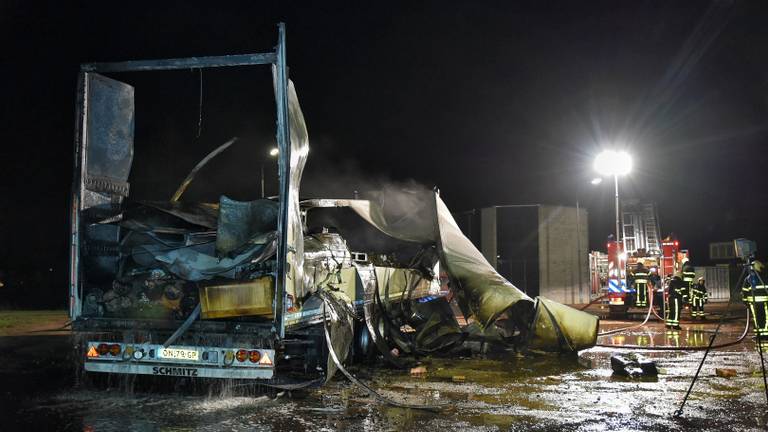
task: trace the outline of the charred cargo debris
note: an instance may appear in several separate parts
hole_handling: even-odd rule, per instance
[[[75,331],[88,338],[82,348],[86,371],[150,375],[182,370],[186,376],[234,379],[258,379],[290,388],[327,381],[344,362],[371,360],[378,356],[398,367],[409,367],[422,356],[487,351],[570,353],[595,345],[598,318],[541,297],[532,299],[498,274],[460,230],[439,195],[429,190],[392,189],[369,194],[363,199],[299,199],[301,179],[309,148],[307,130],[293,83],[286,77],[284,28],[281,24],[275,53],[82,65],[81,70],[75,172],[72,202],[70,313]],[[239,201],[221,195],[217,203],[185,202],[184,193],[202,167],[235,143],[235,138],[221,145],[196,165],[167,202],[130,200],[128,179],[133,163],[134,87],[98,73],[143,71],[267,64],[272,66],[277,114],[277,131],[280,193],[277,198]]]
[[[318,335],[324,320],[328,320],[332,346],[343,362],[352,353],[358,361],[380,355],[389,363],[404,368],[413,366],[420,356],[475,352],[573,352],[593,345],[597,328],[596,318],[543,298],[531,299],[497,274],[459,230],[439,196],[429,191],[403,191],[391,202],[388,195],[374,194],[371,200],[322,199],[302,201],[303,227],[301,282],[288,285],[285,318],[287,340],[297,335]],[[218,204],[180,203],[128,203],[119,220],[100,225],[117,231],[117,257],[107,265],[91,256],[85,246],[84,265],[93,278],[86,283],[83,317],[181,322],[199,309],[200,321],[228,320],[272,324],[274,308],[278,202],[267,200],[238,202],[222,196]],[[277,362],[293,363],[304,354],[279,351]],[[336,368],[330,358],[322,363],[329,379]],[[404,199],[412,201],[407,208],[390,204]],[[456,315],[467,317],[461,326]],[[108,281],[106,290],[97,282]],[[297,368],[307,370],[304,362]]]

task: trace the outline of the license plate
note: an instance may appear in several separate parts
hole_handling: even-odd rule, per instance
[[[197,350],[184,349],[172,348],[164,348],[160,350],[159,357],[167,359],[190,360],[197,361],[199,358],[199,354]]]

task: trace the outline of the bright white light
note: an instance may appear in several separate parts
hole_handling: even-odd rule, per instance
[[[279,153],[279,149],[276,147],[274,147],[270,149],[269,154],[271,156],[277,156]]]
[[[632,166],[632,159],[630,155],[624,151],[606,150],[599,154],[595,160],[594,169],[599,173],[603,175],[610,176],[614,175],[619,176],[628,174],[631,170]]]
[[[599,177],[592,179],[591,182],[592,185],[598,185],[602,183],[603,179],[600,177]]]

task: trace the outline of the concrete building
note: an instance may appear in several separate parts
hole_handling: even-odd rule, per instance
[[[586,303],[590,301],[590,290],[588,240],[588,212],[583,208],[535,204],[522,205],[495,206],[454,214],[462,230],[482,252],[488,261],[505,277],[530,296],[540,295],[562,303]]]

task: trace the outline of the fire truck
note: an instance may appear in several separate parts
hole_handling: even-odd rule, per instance
[[[606,302],[610,307],[611,315],[623,316],[634,302],[635,292],[628,277],[640,262],[652,273],[657,273],[660,281],[680,270],[684,262],[688,257],[688,251],[680,249],[680,243],[673,234],[661,240],[657,209],[654,203],[641,202],[637,200],[628,200],[622,205],[621,224],[621,241],[610,239],[606,245],[608,266],[605,281]],[[654,287],[656,294],[654,304],[660,304],[663,300],[663,282]]]
[[[635,291],[628,277],[638,264],[642,264],[651,273],[657,273],[661,283],[654,287],[655,297],[654,304],[660,304],[663,300],[664,290],[663,281],[681,270],[685,261],[689,259],[689,250],[681,249],[679,240],[670,235],[663,239],[661,243],[662,247],[660,252],[651,253],[641,249],[630,252],[626,251],[623,242],[608,241],[607,246],[608,267],[607,282],[605,287],[606,295],[606,301],[610,308],[611,316],[618,316],[625,315],[629,307],[634,303]]]

